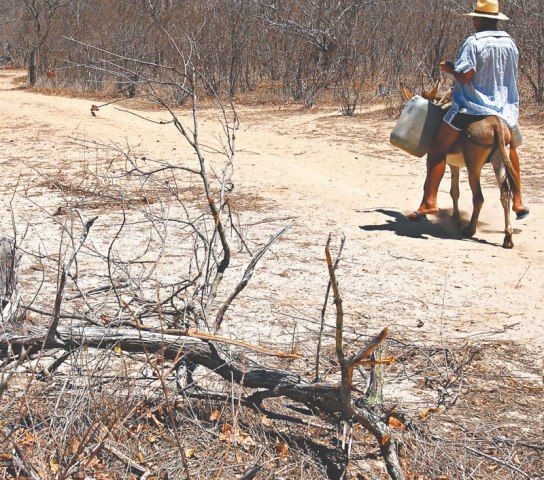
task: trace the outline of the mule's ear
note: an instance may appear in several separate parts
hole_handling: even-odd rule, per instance
[[[422,96],[427,99],[432,101],[433,100],[437,99],[437,95],[439,90],[440,85],[440,81],[439,79],[433,88],[433,89],[428,92],[425,92]]]
[[[403,95],[408,101],[412,99],[414,96],[414,95],[408,88],[401,84],[401,91]]]

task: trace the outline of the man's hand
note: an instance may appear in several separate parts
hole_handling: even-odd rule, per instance
[[[444,73],[451,74],[455,74],[454,65],[451,61],[444,61],[440,63],[440,68]]]
[[[469,72],[461,73],[456,72],[453,62],[449,61],[444,61],[440,63],[440,69],[445,73],[453,75],[455,79],[462,84],[466,84],[471,82],[475,74],[475,70],[470,70]]]

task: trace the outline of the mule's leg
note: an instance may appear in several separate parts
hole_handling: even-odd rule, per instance
[[[506,179],[506,172],[505,167],[500,155],[494,155],[492,163],[498,184],[500,188],[501,200],[504,212],[505,224],[505,235],[503,244],[503,248],[512,249],[514,246],[512,239],[513,231],[511,223],[510,206],[510,190],[509,185]]]
[[[480,177],[481,169],[482,165],[470,165],[467,161],[467,166],[469,177],[469,182],[473,197],[473,212],[469,224],[462,229],[462,234],[467,237],[472,237],[476,232],[476,228],[480,212],[484,202],[483,192],[481,188]]]
[[[457,222],[461,221],[460,220],[459,203],[458,203],[460,195],[459,182],[460,172],[460,168],[452,165],[450,165],[451,177],[451,185],[450,194],[452,198],[453,202],[453,219]]]

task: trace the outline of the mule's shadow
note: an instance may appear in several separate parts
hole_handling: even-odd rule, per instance
[[[409,220],[405,215],[397,211],[382,209],[377,209],[372,211],[378,212],[390,217],[384,224],[378,225],[361,225],[360,229],[371,232],[392,232],[399,236],[426,240],[430,237],[442,239],[459,240],[467,240],[490,245],[498,245],[481,239],[467,239],[460,234],[460,224],[453,220],[448,210],[440,210],[437,222],[432,222],[428,220],[414,221]]]

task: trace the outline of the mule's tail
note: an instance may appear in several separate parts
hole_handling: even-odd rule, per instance
[[[519,175],[514,168],[506,149],[504,134],[504,123],[498,116],[492,116],[493,122],[493,126],[495,133],[495,140],[496,144],[495,149],[499,149],[506,172],[506,179],[510,192],[512,189],[521,190],[521,183]]]

